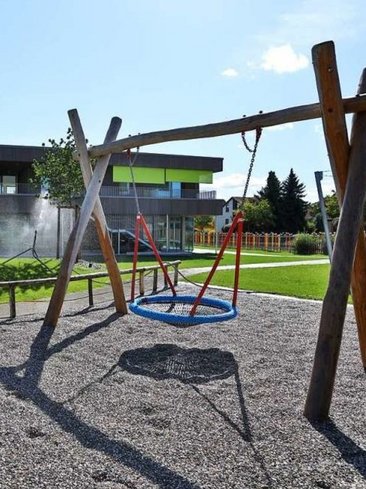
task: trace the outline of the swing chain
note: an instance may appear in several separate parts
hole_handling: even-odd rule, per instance
[[[255,160],[258,145],[262,132],[262,128],[257,126],[256,131],[256,137],[253,149],[250,148],[247,143],[245,136],[245,131],[242,132],[241,135],[244,146],[250,153],[252,153],[251,159],[248,171],[247,179],[246,181],[242,199],[243,203],[244,203],[248,189],[251,176]]]

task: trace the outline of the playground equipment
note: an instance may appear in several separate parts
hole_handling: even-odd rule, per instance
[[[236,306],[237,300],[240,264],[241,239],[243,227],[243,217],[241,212],[238,212],[235,217],[223,244],[217,256],[213,266],[198,296],[181,296],[177,295],[174,287],[171,282],[166,270],[153,243],[147,227],[141,214],[137,216],[137,221],[142,220],[149,239],[153,246],[155,255],[161,267],[172,292],[172,296],[159,296],[142,297],[135,299],[134,294],[134,278],[137,261],[137,251],[134,255],[134,268],[131,291],[131,302],[130,307],[131,311],[145,317],[162,321],[171,324],[182,326],[187,326],[205,323],[212,323],[232,319],[237,316],[237,310]],[[237,228],[237,239],[235,273],[232,303],[216,298],[202,298],[214,274],[233,233]],[[136,243],[138,238],[138,226],[136,232]]]
[[[232,319],[237,316],[237,300],[239,280],[241,250],[243,227],[243,215],[241,211],[236,214],[211,270],[198,296],[187,295],[181,296],[177,294],[159,254],[144,218],[141,212],[135,182],[133,167],[138,155],[139,148],[133,160],[128,149],[129,165],[133,187],[137,213],[136,217],[132,280],[131,285],[131,302],[129,307],[132,312],[141,316],[180,326],[188,326],[206,323],[213,323]],[[136,271],[141,227],[143,228],[154,254],[163,272],[165,279],[171,290],[172,295],[164,295],[135,298],[135,289]],[[237,231],[236,250],[236,257],[232,303],[220,299],[203,297],[217,268],[234,231]],[[243,203],[245,199],[254,163],[257,148],[262,130],[258,128],[256,132],[256,139],[253,151],[249,148],[246,142],[244,132],[242,136],[244,145],[252,155],[243,195]]]
[[[102,249],[110,274],[117,312],[127,312],[121,281],[111,245],[106,236],[105,218],[100,203],[99,192],[111,154],[142,146],[169,141],[221,136],[291,122],[313,119],[321,117],[338,199],[342,207],[333,254],[328,288],[323,303],[312,374],[305,407],[305,415],[312,420],[322,420],[328,417],[333,390],[347,304],[351,282],[354,308],[357,322],[360,348],[363,364],[366,369],[366,249],[364,232],[361,228],[362,212],[366,189],[366,70],[362,75],[357,97],[342,99],[333,41],[313,46],[312,55],[319,97],[319,103],[289,108],[274,112],[214,124],[147,133],[116,140],[121,121],[113,118],[104,144],[87,149],[83,132],[76,110],[69,111],[69,115],[87,190],[78,220],[71,235],[44,322],[55,327],[60,313],[66,290],[81,241],[90,217],[94,214]],[[345,118],[345,113],[355,113],[351,137],[349,142]],[[97,158],[93,173],[89,158]]]

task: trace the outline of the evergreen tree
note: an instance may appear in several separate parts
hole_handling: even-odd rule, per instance
[[[259,201],[265,199],[269,204],[271,208],[273,218],[273,222],[272,227],[269,231],[279,232],[281,228],[280,216],[281,202],[281,184],[274,171],[270,171],[268,175],[267,180],[266,186],[261,189],[256,197]]]
[[[281,186],[281,218],[282,230],[291,233],[296,233],[305,229],[306,225],[305,217],[308,205],[303,198],[305,195],[305,185],[301,183],[291,167],[290,173]]]

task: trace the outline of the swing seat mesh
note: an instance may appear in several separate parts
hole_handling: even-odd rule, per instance
[[[131,312],[147,318],[156,320],[178,326],[187,326],[205,323],[211,323],[229,320],[237,317],[237,308],[227,301],[215,298],[207,297],[202,297],[194,315],[190,316],[190,312],[197,297],[188,295],[172,296],[157,295],[137,298],[129,306]]]

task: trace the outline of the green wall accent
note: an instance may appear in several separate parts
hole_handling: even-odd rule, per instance
[[[165,184],[165,169],[161,168],[151,168],[133,167],[133,174],[136,183]],[[131,173],[129,167],[113,166],[113,182],[119,183],[121,182],[132,183]]]
[[[169,182],[197,183],[212,183],[212,171],[206,170],[199,170],[177,169],[166,169],[166,181]]]
[[[164,184],[168,182],[197,183],[212,183],[212,176],[213,172],[208,170],[171,169],[157,168],[150,168],[134,167],[133,170],[134,178],[136,183]],[[121,182],[132,183],[132,180],[129,167],[113,166],[113,182],[119,183]]]

